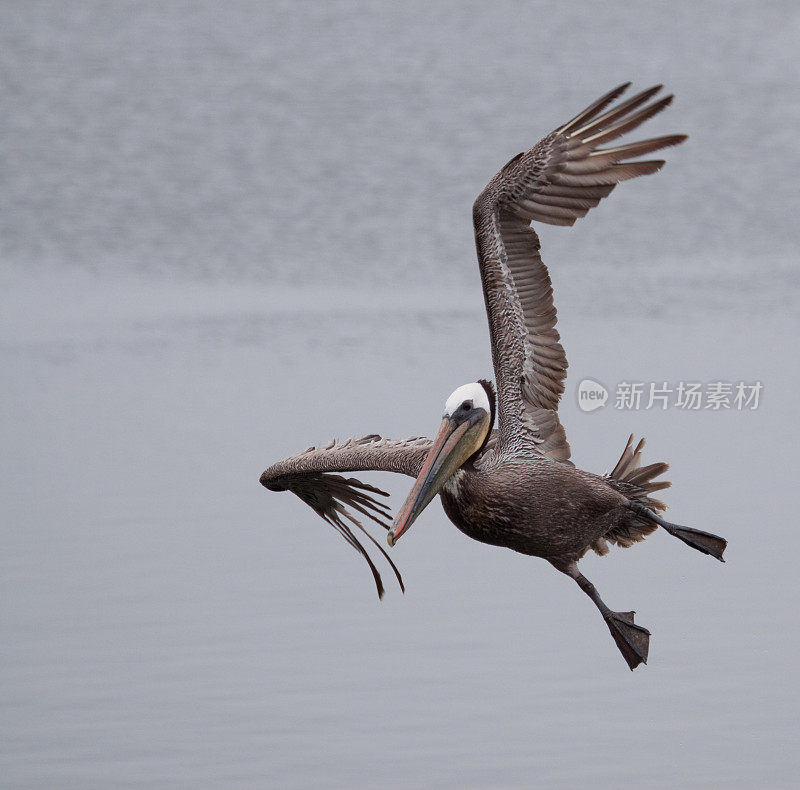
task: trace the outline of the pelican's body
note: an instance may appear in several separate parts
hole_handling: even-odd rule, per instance
[[[465,535],[484,543],[507,547],[524,554],[541,557],[565,566],[580,558],[590,546],[622,521],[627,521],[631,514],[627,507],[628,500],[599,476],[544,458],[533,456],[496,456],[491,452],[485,457],[459,470],[445,485],[441,493],[442,505],[448,517]]]
[[[476,245],[488,318],[496,387],[484,380],[461,386],[446,400],[442,424],[435,439],[386,440],[375,434],[309,450],[267,468],[260,482],[271,490],[291,490],[329,521],[368,562],[381,596],[384,590],[376,567],[344,519],[371,537],[348,507],[389,529],[388,542],[393,546],[438,493],[448,518],[466,535],[478,541],[541,557],[575,580],[600,610],[616,643],[631,669],[647,659],[650,632],[634,622],[633,613],[611,611],[576,565],[589,548],[605,555],[609,542],[628,547],[660,526],[694,548],[722,560],[725,539],[665,521],[659,514],[666,506],[650,495],[670,484],[657,478],[668,468],[664,462],[641,466],[642,439],[634,448],[631,436],[612,473],[601,476],[577,469],[570,461],[570,448],[557,413],[568,363],[558,334],[550,280],[530,221],[569,226],[610,193],[619,181],[656,172],[665,162],[628,160],[684,141],[684,135],[674,135],[609,147],[599,147],[633,129],[670,104],[671,96],[649,103],[660,85],[605,110],[628,86],[623,85],[602,97],[529,150],[511,159],[481,192],[473,207]],[[391,514],[373,495],[385,493],[358,480],[333,473],[362,470],[394,471],[416,478],[412,490],[391,526],[384,522]],[[392,566],[402,587],[402,578],[384,550],[377,546]]]

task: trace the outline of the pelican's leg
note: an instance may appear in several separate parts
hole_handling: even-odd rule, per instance
[[[650,632],[645,628],[634,623],[634,612],[614,612],[605,604],[595,587],[578,569],[577,563],[573,562],[565,566],[554,565],[557,569],[573,578],[584,592],[590,597],[600,611],[621,653],[632,670],[640,664],[647,662]]]
[[[728,547],[726,539],[716,535],[666,521],[653,511],[637,502],[631,501],[627,506],[638,514],[657,523],[669,533],[691,547],[724,563],[723,551]]]

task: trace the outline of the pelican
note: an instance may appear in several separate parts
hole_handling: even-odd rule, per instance
[[[620,181],[659,172],[665,161],[638,157],[684,142],[686,135],[671,135],[601,148],[635,128],[670,105],[673,95],[655,98],[663,86],[656,86],[614,104],[631,84],[626,82],[603,96],[527,150],[513,157],[491,180],[473,204],[475,239],[487,314],[496,386],[484,379],[458,387],[447,399],[437,438],[388,439],[375,434],[316,447],[268,467],[259,480],[268,490],[293,492],[333,526],[367,560],[381,598],[384,591],[379,572],[353,530],[363,532],[387,559],[404,591],[401,575],[388,555],[359,522],[359,514],[388,529],[388,545],[393,546],[438,493],[447,517],[466,535],[478,541],[546,559],[555,569],[572,578],[599,609],[617,646],[631,670],[647,661],[650,631],[634,621],[634,612],[617,612],[607,606],[592,583],[579,571],[578,562],[589,549],[606,555],[609,543],[628,548],[660,527],[693,548],[722,561],[727,542],[719,536],[666,521],[659,515],[667,506],[650,495],[671,485],[660,477],[669,467],[663,461],[642,466],[643,439],[635,443],[631,435],[613,471],[603,476],[577,469],[570,460],[570,447],[557,411],[568,364],[559,336],[551,283],[531,221],[570,227],[611,192]],[[387,495],[376,487],[336,473],[371,470],[398,472],[416,480],[392,524],[390,509],[375,497]]]

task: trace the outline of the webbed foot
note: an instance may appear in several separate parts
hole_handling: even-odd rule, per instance
[[[723,555],[724,550],[727,546],[727,541],[723,538],[710,533],[686,527],[671,524],[665,527],[669,533],[691,547],[701,552],[711,556],[722,562],[725,562]]]
[[[609,612],[603,616],[609,628],[611,634],[631,670],[635,669],[639,664],[647,662],[650,633],[647,629],[634,623],[634,612]]]

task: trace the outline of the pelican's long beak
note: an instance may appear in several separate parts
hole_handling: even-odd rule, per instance
[[[438,434],[409,495],[399,512],[387,537],[389,545],[393,546],[397,540],[413,523],[418,516],[443,487],[447,481],[468,458],[480,447],[486,434],[489,418],[486,413],[482,412],[464,420],[458,421],[451,417],[445,415]]]

